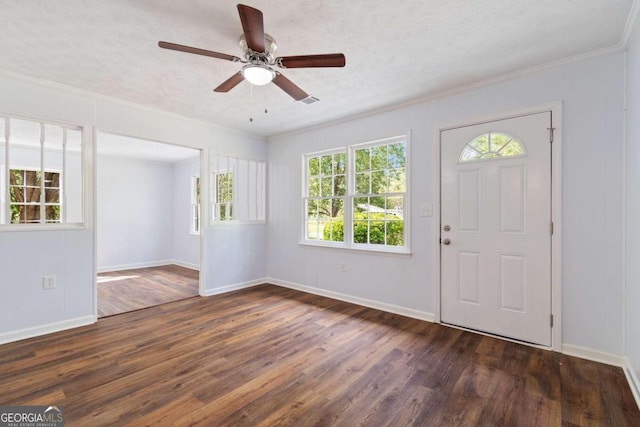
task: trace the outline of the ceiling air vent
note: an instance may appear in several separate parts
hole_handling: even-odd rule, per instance
[[[319,99],[313,96],[310,95],[303,99],[299,101],[306,104],[311,104],[319,101]]]

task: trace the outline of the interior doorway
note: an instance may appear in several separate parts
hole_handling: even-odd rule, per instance
[[[99,318],[199,295],[199,278],[201,243],[200,184],[201,152],[197,149],[102,132],[98,132],[96,143],[96,217],[97,307]]]

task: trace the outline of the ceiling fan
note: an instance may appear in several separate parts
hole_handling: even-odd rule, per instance
[[[255,85],[265,85],[272,82],[297,101],[309,98],[308,94],[279,72],[273,69],[274,65],[281,68],[344,67],[346,62],[344,54],[340,53],[296,56],[274,57],[277,46],[274,38],[264,33],[263,22],[263,15],[260,10],[241,4],[237,5],[243,30],[243,34],[240,39],[240,45],[244,52],[244,58],[208,50],[162,41],[158,42],[159,47],[179,51],[211,57],[245,64],[240,71],[215,88],[214,92],[228,92],[245,79]]]

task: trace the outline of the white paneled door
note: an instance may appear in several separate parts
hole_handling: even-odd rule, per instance
[[[551,112],[545,112],[443,131],[441,139],[441,321],[447,323],[541,345],[551,346],[551,186]]]

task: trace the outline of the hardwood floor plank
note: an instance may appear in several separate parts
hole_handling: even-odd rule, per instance
[[[175,265],[164,266],[98,273],[98,317],[104,317],[149,307],[199,295],[199,271]]]
[[[0,346],[0,402],[4,404],[55,404],[64,406],[67,426],[157,425],[302,426],[404,425],[569,426],[603,425],[640,426],[640,414],[621,369],[359,306],[269,285],[261,286],[207,298],[195,297],[103,319],[93,325]]]

